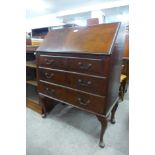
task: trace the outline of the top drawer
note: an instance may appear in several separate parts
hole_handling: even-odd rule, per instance
[[[109,65],[108,67],[108,64],[107,59],[91,59],[85,58],[67,57],[50,56],[46,55],[40,55],[38,59],[39,66],[44,67],[56,69],[71,71],[76,72],[89,74],[96,75],[104,76],[107,75]]]

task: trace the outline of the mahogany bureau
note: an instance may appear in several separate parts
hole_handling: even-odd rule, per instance
[[[44,118],[46,115],[46,109],[44,105],[43,99],[46,98],[54,99],[55,100],[82,110],[92,113],[96,115],[101,124],[101,129],[99,146],[104,147],[103,137],[105,130],[107,126],[107,119],[111,113],[111,122],[115,123],[114,115],[118,105],[118,99],[120,80],[120,75],[122,55],[122,51],[119,45],[119,39],[118,34],[120,23],[116,23],[102,24],[98,25],[85,27],[70,28],[53,30],[47,34],[41,46],[37,50],[37,72],[38,88],[40,99],[40,103],[44,110]]]

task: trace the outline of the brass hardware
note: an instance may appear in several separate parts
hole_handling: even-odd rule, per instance
[[[55,91],[54,89],[50,89],[47,87],[46,86],[45,90],[53,94]]]
[[[90,81],[85,82],[80,79],[78,79],[78,83],[82,86],[88,86],[92,84],[92,82]]]
[[[50,73],[52,74],[46,72],[45,74],[46,78],[50,79],[51,78],[54,76],[54,73]]]
[[[77,64],[81,67],[79,68],[82,69],[87,70],[91,68],[92,64],[83,64],[80,62]]]
[[[54,60],[45,59],[45,63],[48,65],[49,65],[55,62],[54,61]]]
[[[80,104],[85,106],[89,104],[90,102],[90,100],[85,101],[81,98],[78,98],[78,100]]]

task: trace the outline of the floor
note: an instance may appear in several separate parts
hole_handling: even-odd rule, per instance
[[[109,122],[108,127],[106,131],[104,139],[106,145],[104,149],[98,147],[100,128],[100,124],[95,116],[91,114],[76,109],[69,106],[65,106],[60,104],[56,106],[54,110],[48,114],[47,118],[41,118],[40,114],[37,113],[27,108],[27,115],[26,119],[27,123],[26,127],[27,131],[26,138],[27,138],[26,155],[128,155],[129,153],[129,107],[128,92],[125,97],[123,102],[120,102],[116,115],[116,121],[118,121],[114,125]]]

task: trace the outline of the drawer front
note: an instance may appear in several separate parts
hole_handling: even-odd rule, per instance
[[[107,75],[108,69],[108,64],[107,60],[97,59],[88,59],[84,58],[82,59],[78,58],[62,57],[56,57],[40,56],[39,59],[39,66],[44,67],[56,69],[71,71],[76,72],[89,74],[96,75],[100,76]]]
[[[58,71],[45,69],[39,69],[38,71],[39,79],[50,82],[65,86],[80,90],[95,94],[102,95],[100,96],[104,96],[106,95],[107,79],[107,78],[86,76],[86,75],[75,74],[71,73]]]
[[[59,100],[66,102],[70,104],[75,105],[84,109],[86,109],[90,111],[103,114],[105,110],[105,98],[103,97],[98,97],[83,93],[69,89],[63,87],[55,86],[57,85],[48,84],[41,82],[39,82],[39,84],[38,88],[39,92],[52,97]]]
[[[41,80],[53,83],[62,85],[67,86],[68,85],[68,81],[66,80],[65,73],[63,72],[57,71],[46,69],[40,69],[39,67],[38,72],[39,80]]]
[[[68,59],[68,68],[72,71],[84,73],[94,75],[103,76],[107,74],[107,71],[105,67],[106,65],[104,64],[104,60],[98,59],[100,60],[96,60],[80,59]]]
[[[42,56],[37,57],[39,58],[38,64],[40,67],[44,67],[58,69],[64,69],[67,65],[66,59],[62,59],[58,57],[54,57]]]
[[[100,95],[102,96],[106,96],[107,80],[107,78],[101,78],[86,76],[81,75],[77,75],[73,74],[75,75],[67,75],[68,78],[67,78],[69,82],[69,78],[70,80],[70,86],[79,90],[80,90],[94,94]]]

